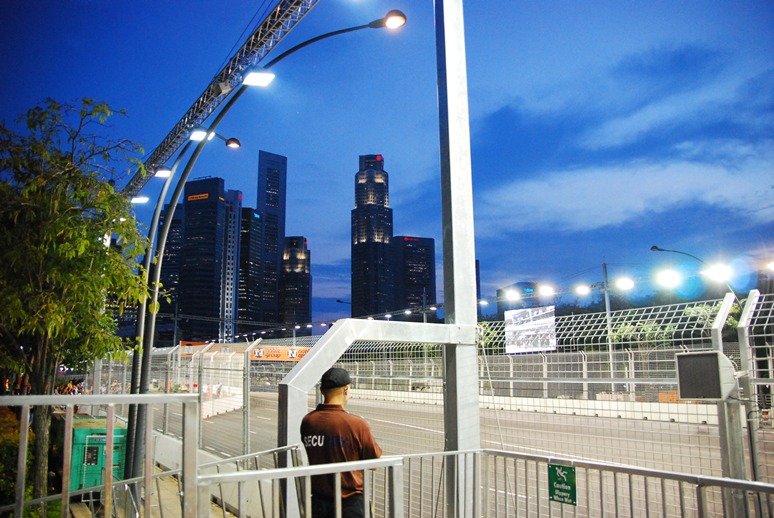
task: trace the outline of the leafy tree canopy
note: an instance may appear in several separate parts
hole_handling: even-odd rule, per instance
[[[30,110],[16,122],[27,128],[23,135],[15,133],[2,122],[0,130],[0,368],[28,376],[33,394],[51,393],[57,366],[93,360],[124,347],[115,333],[116,325],[112,308],[119,311],[142,300],[147,294],[142,272],[138,272],[138,259],[144,252],[146,240],[137,227],[130,201],[113,186],[143,164],[135,157],[143,152],[133,141],[109,138],[107,121],[115,113],[107,104],[83,98],[79,107],[49,100]]]

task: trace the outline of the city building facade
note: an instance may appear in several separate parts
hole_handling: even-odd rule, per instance
[[[235,253],[239,250],[239,225],[234,224],[234,211],[241,213],[241,193],[237,191],[226,191],[222,178],[206,178],[187,182],[184,191],[183,243],[181,247],[180,272],[178,286],[178,308],[181,315],[180,324],[184,340],[198,340],[225,339],[227,335],[233,336],[233,323],[236,318],[235,290],[238,283]]]
[[[280,282],[280,307],[282,322],[291,325],[311,323],[312,319],[312,287],[311,264],[311,252],[308,247],[307,239],[303,236],[289,236],[284,239],[284,246]],[[304,326],[296,333],[302,335],[310,334]]]
[[[359,169],[355,176],[355,207],[351,212],[352,237],[351,246],[351,313],[353,317],[387,312],[392,302],[392,292],[388,257],[393,228],[392,210],[389,206],[389,193],[388,174],[384,169],[384,160],[382,155],[360,155],[359,160]]]
[[[263,221],[263,239],[261,255],[261,320],[265,322],[274,323],[280,322],[279,300],[279,286],[280,270],[285,233],[286,209],[287,163],[287,157],[261,150],[259,155],[257,195],[256,211],[262,215]]]
[[[411,308],[425,308],[436,304],[435,240],[431,238],[427,238],[408,236],[393,236],[390,249],[391,263],[390,268],[392,277],[393,293],[393,300],[391,310],[397,310]]]

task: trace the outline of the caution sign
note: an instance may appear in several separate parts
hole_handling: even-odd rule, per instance
[[[552,464],[548,464],[549,500],[565,504],[576,505],[577,501],[576,480],[576,471],[574,467]]]

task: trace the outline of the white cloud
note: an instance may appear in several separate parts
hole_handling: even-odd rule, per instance
[[[476,201],[476,232],[480,237],[497,235],[504,229],[511,231],[550,229],[556,231],[587,231],[609,226],[617,226],[648,215],[681,209],[697,204],[745,214],[751,222],[764,223],[774,221],[774,206],[771,202],[774,185],[774,171],[771,160],[759,156],[733,168],[726,166],[680,160],[671,162],[655,163],[636,162],[610,167],[591,167],[568,171],[557,171],[544,174],[542,178],[523,181],[513,180],[496,189],[480,194]]]

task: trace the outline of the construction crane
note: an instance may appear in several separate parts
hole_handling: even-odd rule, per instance
[[[151,172],[168,161],[171,157],[188,139],[188,134],[192,128],[202,125],[205,121],[241,82],[242,74],[246,68],[264,59],[312,8],[317,4],[319,0],[281,0],[278,4],[260,24],[256,30],[216,76],[212,80],[205,90],[147,159],[144,163],[145,170]],[[146,174],[139,169],[121,191],[129,197],[136,195],[148,182],[152,174]]]

